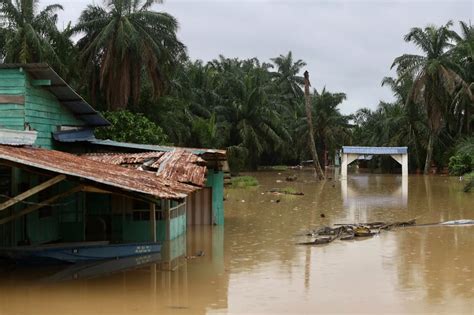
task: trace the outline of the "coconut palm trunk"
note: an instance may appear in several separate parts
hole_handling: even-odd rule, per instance
[[[307,119],[309,138],[309,143],[310,151],[312,156],[313,162],[317,177],[321,180],[326,178],[323,172],[319,162],[314,136],[314,132],[312,120],[311,102],[311,98],[309,90],[310,84],[308,71],[304,71],[305,95],[305,107]]]
[[[430,167],[431,163],[433,148],[434,136],[432,132],[429,136],[429,138],[427,148],[426,159],[424,169],[424,174],[427,175],[429,174]]]

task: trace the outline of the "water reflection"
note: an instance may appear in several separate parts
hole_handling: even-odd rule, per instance
[[[191,227],[186,237],[165,245],[160,260],[134,262],[129,270],[105,265],[105,273],[91,275],[91,269],[69,272],[56,268],[31,268],[27,271],[12,269],[0,271],[0,314],[170,314],[255,313],[264,314],[287,313],[423,313],[472,314],[474,295],[474,227],[410,228],[382,233],[378,236],[361,241],[336,242],[326,247],[295,246],[296,242],[303,240],[302,232],[319,226],[345,222],[370,221],[401,221],[415,218],[421,223],[474,218],[474,195],[463,193],[461,184],[454,178],[411,176],[405,186],[401,177],[386,175],[356,175],[343,185],[334,180],[317,182],[310,171],[256,172],[260,186],[253,189],[226,190],[226,227]],[[290,187],[303,192],[303,196],[273,195],[270,189]],[[299,180],[285,183],[285,177],[296,174]],[[38,281],[52,278],[59,282]],[[192,258],[202,251],[205,255]]]
[[[408,177],[379,175],[352,175],[347,179],[341,180],[341,191],[344,207],[351,210],[356,209],[372,209],[376,208],[395,209],[406,209],[408,204]]]
[[[200,227],[191,228],[187,236],[172,241],[164,245],[161,255],[150,255],[111,261],[72,265],[21,267],[11,266],[0,272],[2,279],[0,283],[0,314],[95,314],[99,313],[116,314],[133,314],[137,313],[152,314],[204,314],[213,309],[227,309],[227,297],[228,275],[224,270],[224,232],[222,227]],[[194,258],[196,251],[202,251],[204,256]]]

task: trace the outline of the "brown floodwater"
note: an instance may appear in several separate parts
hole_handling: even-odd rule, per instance
[[[319,226],[342,223],[409,220],[415,218],[419,224],[462,219],[474,219],[474,193],[464,193],[458,178],[410,176],[407,182],[402,181],[401,176],[352,174],[347,181],[329,180],[323,183],[314,181],[311,171],[254,172],[261,185],[257,188],[226,190],[225,227],[195,227],[185,236],[168,245],[170,259],[151,264],[153,257],[133,258],[131,269],[111,264],[87,266],[19,267],[4,267],[0,274],[0,314],[197,314],[358,313],[362,314],[417,313],[474,314],[474,226],[414,227],[385,232],[365,240],[337,241],[325,246],[302,246],[295,243],[310,240],[303,232]],[[291,186],[305,196],[273,195],[267,190]],[[286,182],[284,177],[297,173],[298,181]],[[195,255],[203,250],[204,256]]]

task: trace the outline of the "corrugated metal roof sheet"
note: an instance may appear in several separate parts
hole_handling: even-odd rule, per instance
[[[197,187],[170,180],[165,179],[152,173],[131,169],[124,168],[119,166],[96,161],[83,157],[59,151],[27,147],[16,147],[0,145],[0,160],[4,160],[36,168],[47,170],[56,173],[89,180],[93,182],[134,192],[141,193],[165,199],[181,199],[191,192],[197,189]]]
[[[187,183],[199,186],[204,186],[205,177],[207,170],[205,160],[190,152],[182,149],[177,149],[167,152],[124,153],[98,153],[83,155],[86,157],[93,160],[116,165],[120,165],[126,167],[133,167],[153,171],[159,176],[166,179],[183,183]]]
[[[0,129],[0,144],[21,146],[22,145],[33,145],[37,138],[37,131],[23,130]]]
[[[184,148],[168,146],[156,145],[139,144],[133,143],[120,142],[111,140],[106,140],[94,139],[89,141],[90,143],[98,145],[116,147],[124,148],[141,150],[146,151],[154,151],[167,152],[172,151],[178,149],[182,149],[203,157],[205,160],[207,156],[208,157],[212,157],[219,160],[226,160],[226,150],[213,149],[199,148]]]
[[[374,147],[354,146],[344,146],[342,147],[343,153],[370,155],[382,155],[401,154],[405,154],[409,151],[407,147]]]
[[[61,104],[70,110],[79,118],[91,126],[107,126],[111,124],[78,94],[47,64],[43,63],[34,63],[30,64],[0,64],[0,69],[13,69],[20,68],[26,71],[33,79],[40,80],[51,80],[51,86],[43,86],[43,88],[50,91],[58,100]]]

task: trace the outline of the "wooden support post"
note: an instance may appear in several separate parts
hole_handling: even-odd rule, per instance
[[[66,175],[59,175],[46,181],[22,193],[15,197],[13,197],[7,201],[1,204],[0,205],[0,211],[4,210],[16,204],[41,191],[46,189],[63,180],[66,179]]]
[[[171,237],[171,228],[170,223],[171,225],[170,210],[170,200],[165,199],[165,200],[162,201],[164,218],[165,222],[165,240],[169,241]]]
[[[151,241],[155,242],[157,241],[156,228],[156,207],[155,203],[150,203],[150,229]]]
[[[7,223],[17,218],[30,213],[43,207],[48,205],[57,200],[67,196],[74,193],[81,191],[82,187],[78,186],[59,194],[52,197],[35,205],[30,206],[23,210],[10,216],[0,220],[0,225]]]

